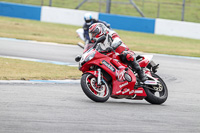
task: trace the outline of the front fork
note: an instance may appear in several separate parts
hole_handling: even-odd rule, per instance
[[[97,86],[101,86],[102,82],[101,81],[102,77],[101,76],[101,69],[99,68],[97,69],[98,73],[97,82]]]
[[[93,71],[88,71],[84,73],[89,73],[93,75],[97,78],[96,83],[97,81],[97,86],[99,86],[99,87],[104,84],[105,80],[104,82],[103,76],[101,72],[101,68],[97,68],[97,70]]]

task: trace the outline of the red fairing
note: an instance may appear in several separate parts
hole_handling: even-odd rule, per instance
[[[112,96],[120,95],[118,96],[122,95],[126,95],[133,96],[135,95],[134,99],[137,100],[141,100],[145,98],[147,96],[143,88],[139,87],[141,88],[139,88],[135,90],[136,89],[132,89],[130,90],[129,88],[125,88],[116,92],[116,94]]]
[[[111,97],[116,98],[126,96],[130,96],[130,97],[134,96],[135,99],[142,99],[146,97],[147,96],[143,88],[138,88],[136,91],[134,88],[136,82],[136,78],[134,74],[130,69],[126,70],[127,66],[121,62],[118,56],[114,55],[114,53],[108,53],[108,55],[104,55],[96,51],[94,58],[84,64],[80,69],[83,73],[90,73],[94,75],[96,77],[98,77],[98,71],[96,70],[90,70],[90,67],[93,66],[97,66],[99,67],[110,75],[112,79],[112,92]],[[128,74],[129,79],[131,79],[131,81],[127,81],[126,77],[125,79],[125,74]],[[115,57],[115,59],[111,58],[109,57]],[[103,77],[106,81],[105,77]]]
[[[149,60],[148,59],[144,59],[143,57],[143,60],[139,62],[139,65],[142,67],[147,67],[148,63],[149,65]]]

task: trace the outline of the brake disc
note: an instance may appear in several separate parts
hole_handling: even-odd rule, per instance
[[[92,78],[91,81],[91,85],[93,89],[99,93],[101,93],[105,91],[105,87],[106,86],[102,85],[99,87],[96,86],[96,81],[97,83],[96,78]]]

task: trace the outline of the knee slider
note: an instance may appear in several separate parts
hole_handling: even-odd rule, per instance
[[[127,53],[126,58],[128,61],[134,61],[134,57],[131,53]]]

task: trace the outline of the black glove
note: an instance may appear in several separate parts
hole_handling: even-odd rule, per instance
[[[105,51],[108,52],[110,52],[114,49],[112,47],[108,47],[108,49],[107,47]]]
[[[106,50],[102,50],[101,53],[108,53],[112,51],[113,49],[111,47],[107,47],[109,48],[106,48]]]
[[[94,39],[93,37],[90,41],[90,43],[95,43],[96,41],[95,37]]]

